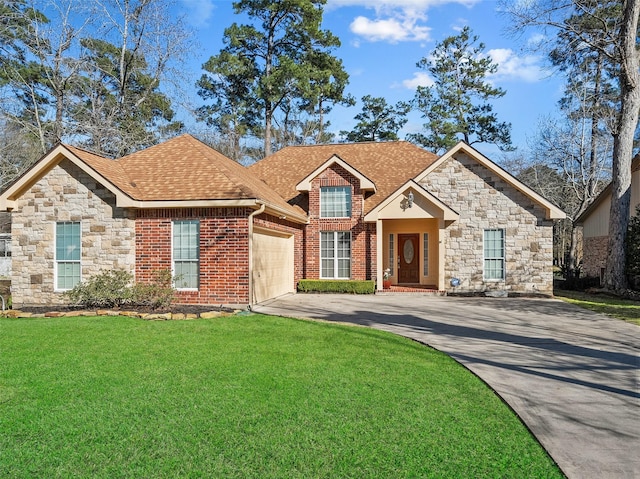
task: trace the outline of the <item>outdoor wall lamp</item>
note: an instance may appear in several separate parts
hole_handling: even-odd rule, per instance
[[[412,191],[410,191],[407,198],[408,202],[408,207],[411,208],[413,204],[414,200],[414,195]]]

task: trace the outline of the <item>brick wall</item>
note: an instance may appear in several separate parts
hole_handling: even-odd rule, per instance
[[[198,291],[178,291],[176,300],[178,304],[242,305],[247,304],[249,296],[248,231],[248,216],[252,210],[245,208],[187,208],[177,209],[138,210],[136,222],[136,277],[138,281],[150,281],[157,269],[172,269],[171,237],[173,220],[182,219],[198,219],[200,223],[200,283]]]
[[[597,237],[585,237],[583,241],[583,259],[582,276],[591,277],[601,277],[601,270],[606,267],[607,252],[608,246],[608,236],[601,236]]]
[[[81,221],[81,278],[85,279],[103,270],[124,269],[133,273],[135,257],[135,222],[132,212],[115,207],[115,196],[68,160],[63,160],[19,198],[12,214],[12,297],[14,307],[64,304],[65,300],[60,292],[56,292],[54,283],[55,251],[55,224],[59,221]]]
[[[360,181],[339,165],[334,164],[312,180],[309,195],[309,224],[306,229],[304,241],[305,262],[303,270],[304,277],[308,279],[320,279],[320,233],[324,231],[351,231],[351,279],[363,280],[375,278],[375,225],[369,225],[363,222],[363,193],[360,189]],[[326,186],[350,186],[352,190],[352,199],[351,218],[320,218],[320,188]]]
[[[422,181],[422,185],[460,215],[459,220],[452,223],[444,231],[445,265],[445,286],[449,286],[452,277],[461,279],[461,287],[449,290],[460,292],[478,292],[500,290],[516,293],[532,293],[553,294],[553,241],[552,220],[545,220],[545,210],[480,164],[465,155],[459,155],[443,164]],[[506,278],[502,281],[487,281],[483,279],[483,230],[500,228],[505,230],[506,252]]]

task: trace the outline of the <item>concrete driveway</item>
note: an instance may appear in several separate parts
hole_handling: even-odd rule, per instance
[[[345,322],[385,330],[420,341],[448,354],[483,379],[512,407],[569,478],[640,478],[640,394],[639,377],[640,327],[584,310],[557,300],[497,298],[453,298],[433,297],[420,294],[342,295],[297,294],[271,300],[255,307],[255,311],[267,314]]]

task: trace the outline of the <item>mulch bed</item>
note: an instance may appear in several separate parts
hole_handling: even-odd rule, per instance
[[[223,306],[205,305],[173,305],[156,309],[146,306],[134,306],[123,308],[91,307],[71,306],[54,305],[50,306],[26,307],[20,308],[20,311],[36,314],[45,314],[52,311],[59,312],[67,312],[93,310],[128,311],[134,310],[140,313],[155,313],[159,314],[168,313],[197,314],[214,311],[227,312],[233,312],[234,310]]]

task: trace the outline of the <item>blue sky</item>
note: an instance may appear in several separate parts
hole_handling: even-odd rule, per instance
[[[526,32],[518,38],[513,38],[505,33],[509,21],[499,13],[497,1],[487,0],[328,0],[324,15],[323,27],[339,37],[342,44],[333,54],[342,59],[351,79],[346,91],[358,99],[367,94],[385,97],[388,102],[409,101],[413,96],[417,85],[428,85],[429,79],[424,71],[416,67],[416,63],[432,51],[436,43],[456,33],[467,24],[486,46],[486,51],[499,66],[497,74],[489,80],[506,90],[506,95],[493,103],[500,120],[512,123],[512,140],[519,150],[523,150],[534,136],[538,122],[544,116],[554,114],[562,89],[562,78],[552,75],[546,64],[543,54],[530,51],[526,48],[528,44],[537,40],[535,32]],[[193,82],[202,75],[201,65],[212,55],[217,54],[222,46],[223,30],[235,21],[242,23],[242,19],[234,15],[231,0],[180,0],[183,14],[198,34],[199,49],[190,58],[189,64],[193,71]],[[353,118],[362,108],[359,101],[356,106],[348,109],[336,107],[330,116],[332,131],[349,130],[356,124]],[[402,139],[406,133],[421,130],[422,118],[415,112],[400,133]],[[496,147],[488,145],[477,145],[479,150],[492,157],[501,156]],[[202,102],[193,90],[192,102],[197,105]]]

